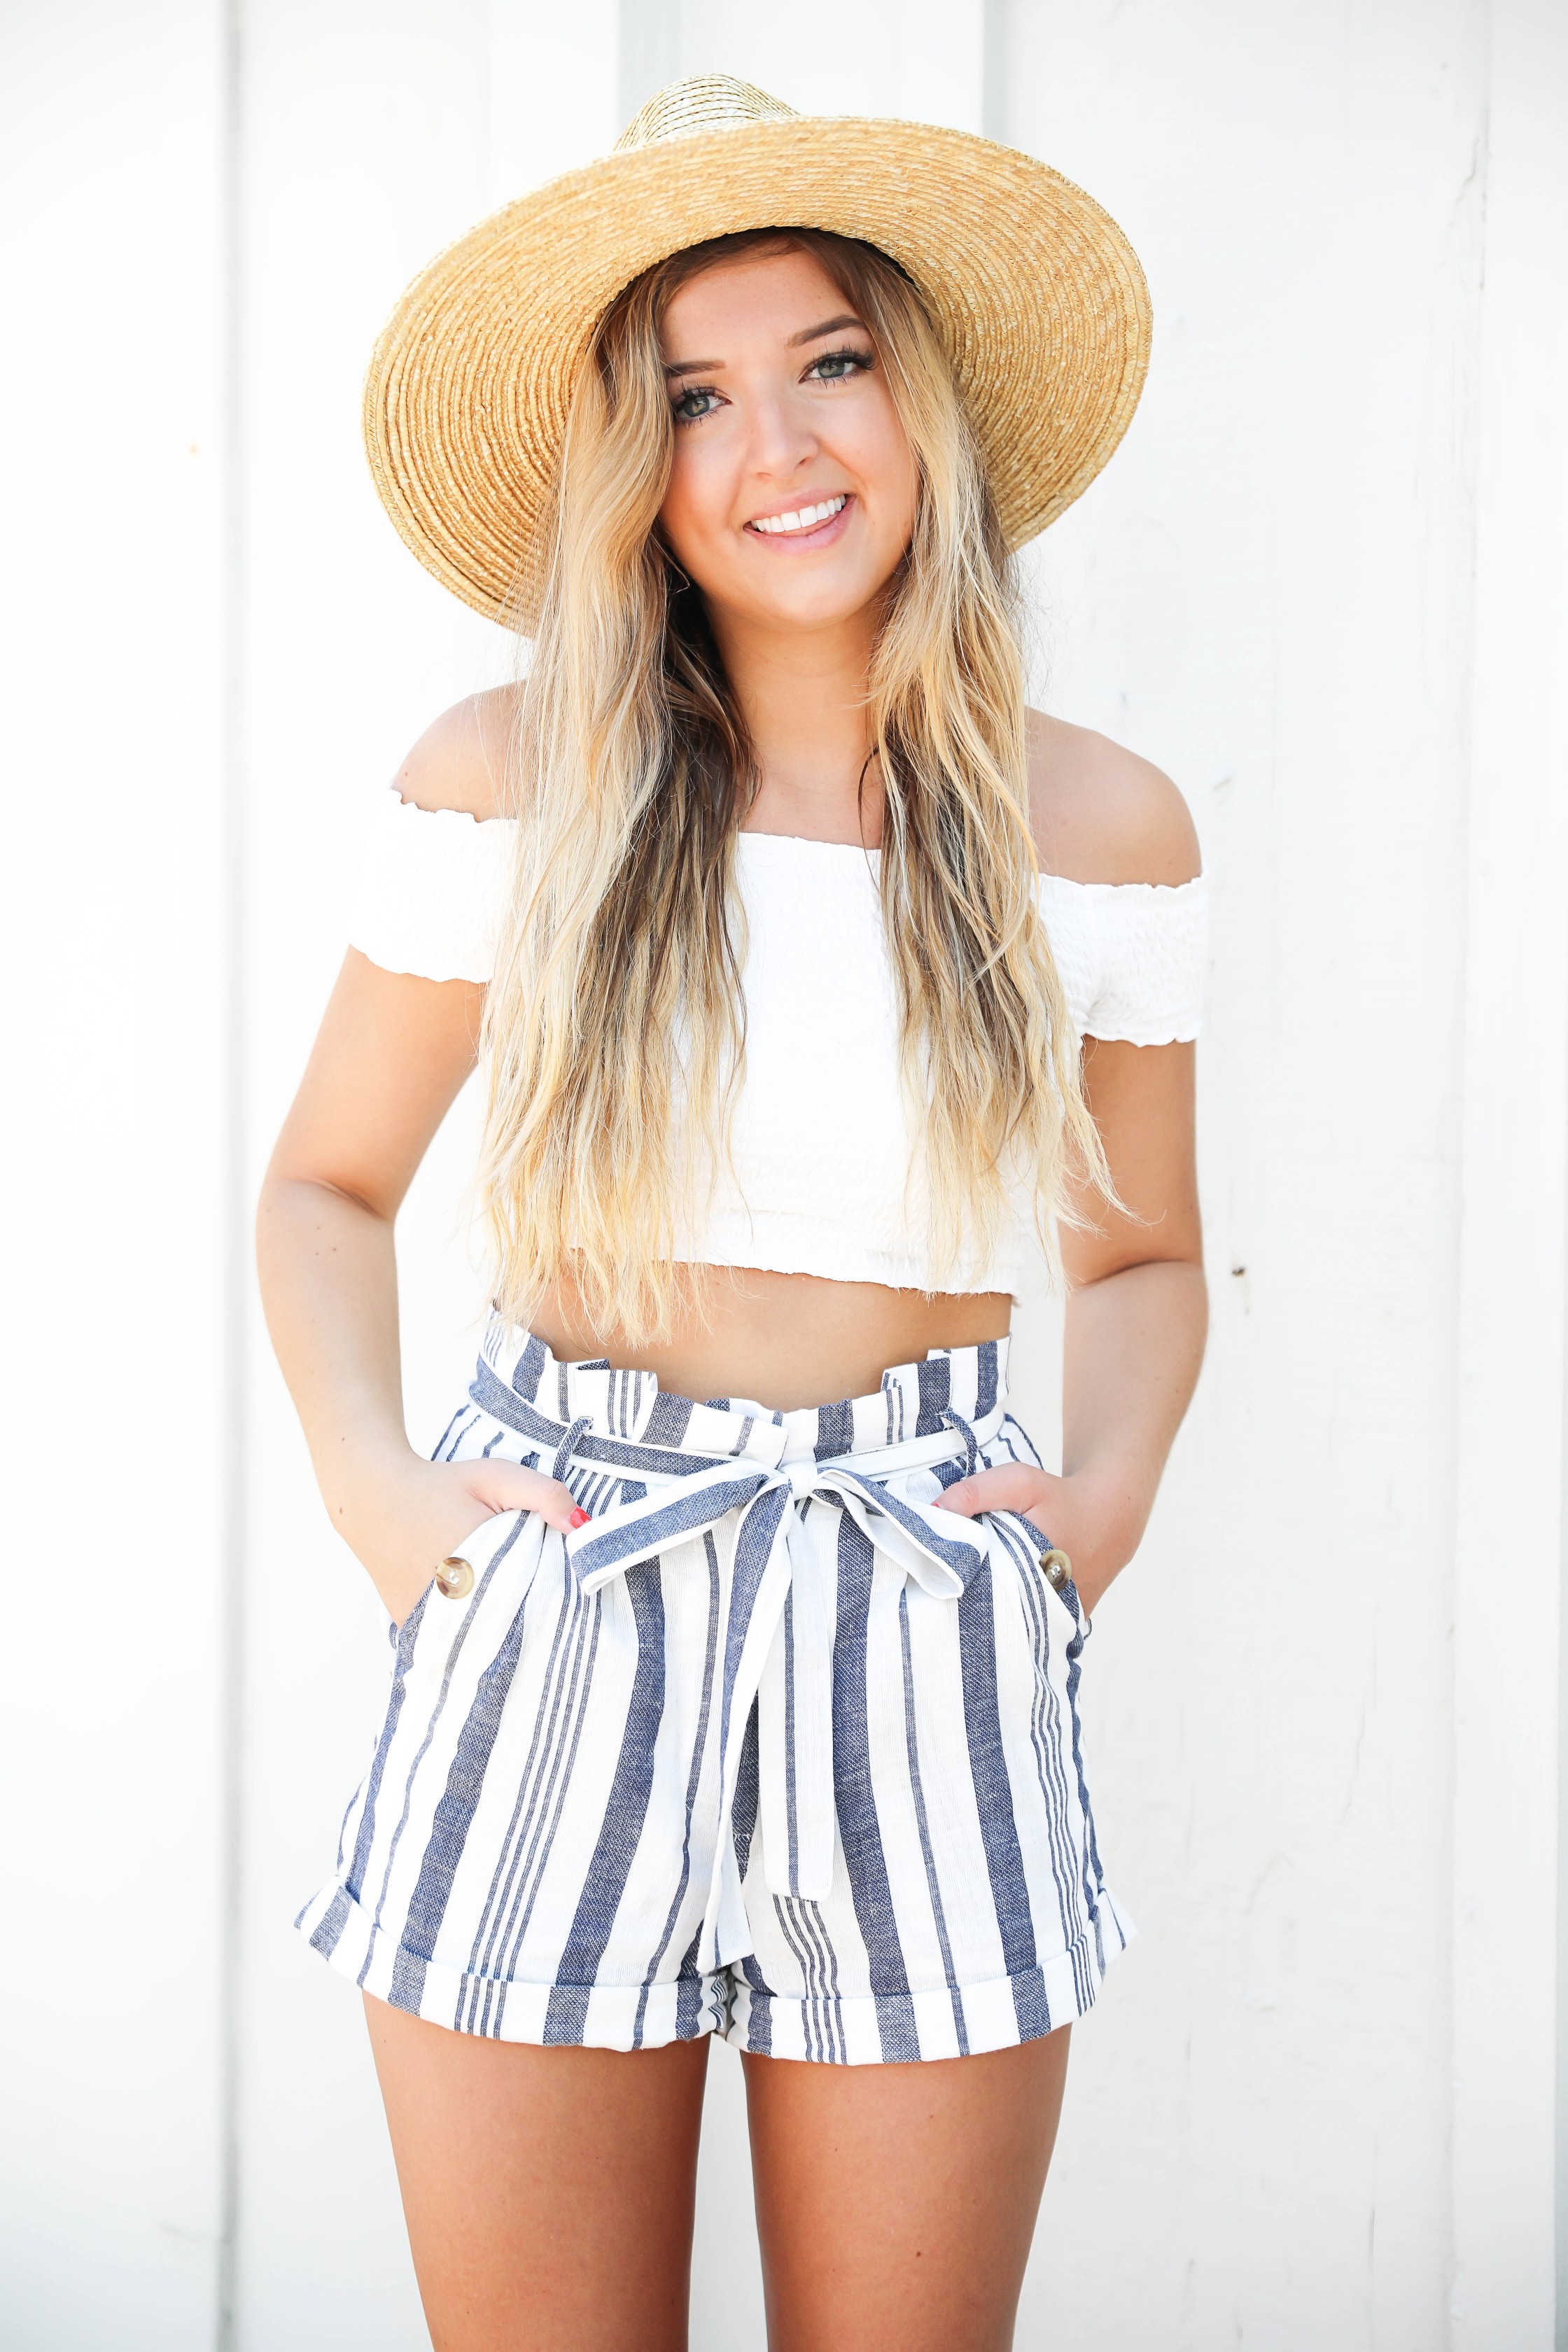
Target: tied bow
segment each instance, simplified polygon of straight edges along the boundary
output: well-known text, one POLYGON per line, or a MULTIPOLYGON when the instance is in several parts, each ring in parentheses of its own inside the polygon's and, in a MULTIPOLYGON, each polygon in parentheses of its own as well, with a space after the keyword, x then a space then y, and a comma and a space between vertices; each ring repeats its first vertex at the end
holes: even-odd
POLYGON ((852 1519, 873 1547, 931 1598, 956 1602, 988 1557, 984 1526, 892 1492, 892 1482, 913 1469, 962 1459, 972 1472, 978 1449, 1003 1418, 998 1410, 975 1430, 950 1412, 947 1432, 848 1457, 766 1464, 730 1457, 654 1486, 640 1498, 616 1506, 566 1538, 566 1552, 582 1591, 591 1593, 676 1545, 701 1538, 734 1518, 718 1662, 719 1834, 699 1950, 699 1966, 710 1969, 751 1949, 731 1821, 742 1746, 753 1699, 758 1706, 758 1795, 769 1891, 819 1901, 830 1892, 834 1864, 833 1656, 837 1621, 838 1512, 852 1519))

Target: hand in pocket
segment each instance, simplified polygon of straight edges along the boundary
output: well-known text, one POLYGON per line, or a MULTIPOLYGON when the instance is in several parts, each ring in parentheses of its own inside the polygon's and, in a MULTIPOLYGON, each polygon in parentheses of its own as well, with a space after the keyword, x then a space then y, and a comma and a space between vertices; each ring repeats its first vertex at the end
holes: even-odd
POLYGON ((360 1508, 339 1519, 339 1528, 367 1570, 393 1622, 401 1623, 446 1558, 461 1552, 464 1543, 496 1513, 533 1512, 563 1534, 587 1519, 564 1483, 499 1458, 433 1464, 410 1454, 405 1463, 369 1482, 360 1508))

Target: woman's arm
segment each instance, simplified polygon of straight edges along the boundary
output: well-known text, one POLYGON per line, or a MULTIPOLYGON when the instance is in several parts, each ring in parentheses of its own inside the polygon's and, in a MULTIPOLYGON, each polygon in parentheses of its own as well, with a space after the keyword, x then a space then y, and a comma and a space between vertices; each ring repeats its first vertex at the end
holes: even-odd
POLYGON ((1091 1610, 1141 1541, 1168 1454, 1195 1386, 1207 1333, 1207 1302, 1194 1154, 1194 1046, 1142 1047, 1089 1040, 1085 1055, 1085 1087, 1121 1199, 1132 1214, 1103 1213, 1097 1227, 1066 1234, 1062 1251, 1069 1282, 1064 1353, 1063 1477, 1028 1508, 1033 1517, 1071 1558, 1080 1595, 1091 1610))
MULTIPOLYGON (((1124 1214, 1083 1202, 1087 1225, 1063 1233, 1062 1252, 1069 1286, 1065 1338, 1062 1476, 1017 1466, 982 1473, 948 1489, 943 1504, 967 1513, 997 1507, 1025 1511, 1069 1558, 1081 1599, 1091 1611, 1141 1540, 1171 1445, 1194 1388, 1206 1338, 1207 1305, 1194 1162, 1193 1045, 1141 1045, 1086 1038, 1082 1081, 1124 1214)), ((1196 838, 1180 793, 1156 769, 1100 736, 1031 715, 1031 786, 1037 841, 1048 869, 1085 882, 1181 884, 1198 871, 1196 838)))
MULTIPOLYGON (((530 1507, 561 1528, 574 1524, 574 1501, 563 1486, 505 1462, 429 1464, 411 1449, 404 1423, 393 1229, 396 1213, 434 1133, 473 1066, 484 990, 463 981, 437 982, 385 971, 351 949, 332 993, 304 1077, 274 1152, 258 1206, 258 1261, 269 1333, 306 1433, 321 1491, 334 1525, 366 1567, 388 1612, 400 1622, 436 1569, 493 1511, 530 1507)), ((430 806, 455 804, 437 759, 427 753, 398 780, 405 796, 430 806)))
POLYGON ((1085 1086, 1119 1195, 1131 1214, 1102 1212, 1096 1227, 1064 1234, 1062 1249, 1070 1287, 1066 1316, 1062 1476, 1016 1465, 981 1473, 949 1488, 942 1504, 969 1515, 993 1507, 1024 1511, 1072 1561, 1075 1582, 1087 1610, 1095 1607, 1142 1538, 1169 1451, 1196 1382, 1205 1340, 1207 1311, 1193 1156, 1193 1046, 1142 1047, 1089 1040, 1085 1049, 1085 1086))

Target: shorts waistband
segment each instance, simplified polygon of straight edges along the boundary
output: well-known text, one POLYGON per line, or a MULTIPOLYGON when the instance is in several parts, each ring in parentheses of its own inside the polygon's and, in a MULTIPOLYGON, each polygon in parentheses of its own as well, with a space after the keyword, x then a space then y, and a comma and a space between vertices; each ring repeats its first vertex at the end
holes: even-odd
POLYGON ((923 1360, 885 1370, 877 1392, 784 1412, 742 1399, 691 1400, 661 1388, 655 1374, 613 1369, 606 1359, 562 1361, 538 1336, 493 1317, 485 1333, 470 1395, 479 1407, 544 1445, 557 1446, 570 1432, 574 1455, 663 1476, 682 1476, 718 1459, 745 1459, 771 1467, 792 1463, 839 1461, 948 1434, 957 1422, 978 1424, 1000 1415, 1007 1397, 1008 1338, 959 1348, 932 1349, 923 1360))

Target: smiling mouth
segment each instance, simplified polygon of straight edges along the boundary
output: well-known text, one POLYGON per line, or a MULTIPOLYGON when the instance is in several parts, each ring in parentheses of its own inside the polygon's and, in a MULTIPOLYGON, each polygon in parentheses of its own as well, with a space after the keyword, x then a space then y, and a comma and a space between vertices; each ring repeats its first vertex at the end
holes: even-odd
POLYGON ((794 535, 813 530, 836 518, 848 503, 848 494, 837 494, 831 497, 786 513, 755 519, 746 524, 746 529, 763 535, 794 535))

